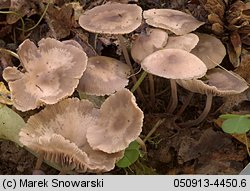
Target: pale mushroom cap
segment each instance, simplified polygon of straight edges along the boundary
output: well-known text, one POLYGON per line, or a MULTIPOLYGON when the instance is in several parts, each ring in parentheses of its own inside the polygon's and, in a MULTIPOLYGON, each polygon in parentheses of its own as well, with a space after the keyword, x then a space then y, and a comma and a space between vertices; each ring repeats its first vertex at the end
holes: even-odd
POLYGON ((87 154, 90 161, 88 165, 88 170, 86 171, 94 173, 107 172, 113 169, 114 169, 115 165, 116 162, 121 159, 124 155, 124 151, 122 151, 110 154, 99 150, 95 150, 91 147, 90 146, 88 142, 87 141, 83 149, 87 154))
POLYGON ((223 44, 220 40, 215 37, 211 35, 199 33, 195 33, 198 35, 199 39, 199 41, 195 48, 190 52, 195 55, 201 59, 206 65, 208 69, 214 68, 215 67, 221 63, 226 54, 226 50, 223 44))
POLYGON ((183 12, 177 10, 167 9, 150 9, 143 12, 143 16, 146 21, 146 23, 152 26, 159 28, 165 29, 170 31, 177 35, 183 35, 189 33, 193 31, 205 23, 201 22, 194 18, 193 16, 183 12))
POLYGON ((181 49, 186 51, 189 52, 197 45, 199 41, 199 37, 196 35, 192 33, 190 33, 180 36, 169 36, 168 41, 164 49, 181 49))
POLYGON ((86 100, 79 100, 76 98, 71 99, 66 99, 54 105, 48 106, 40 112, 30 117, 25 127, 20 132, 20 141, 27 147, 36 152, 45 154, 45 159, 56 164, 61 167, 67 167, 78 172, 105 172, 115 168, 115 162, 122 157, 123 153, 115 153, 112 155, 99 151, 94 151, 87 142, 86 135, 87 129, 93 127, 94 124, 98 115, 98 110, 94 108, 93 104, 86 100))
POLYGON ((188 90, 196 93, 205 94, 211 94, 215 96, 223 96, 235 94, 238 94, 244 91, 248 88, 248 86, 247 82, 238 75, 235 73, 226 71, 219 68, 215 68, 210 70, 209 70, 206 75, 207 79, 206 81, 198 80, 177 80, 176 82, 181 86, 188 90))
POLYGON ((61 42, 67 45, 71 45, 76 47, 82 50, 83 50, 83 48, 77 41, 73 40, 65 40, 61 42))
POLYGON ((12 94, 13 104, 18 110, 25 111, 36 108, 43 104, 53 104, 66 97, 71 95, 74 91, 78 84, 79 80, 86 68, 87 62, 87 57, 84 51, 83 51, 78 48, 71 45, 67 45, 54 39, 49 38, 43 39, 38 43, 38 48, 29 40, 25 40, 19 47, 18 54, 25 71, 23 73, 19 71, 14 67, 10 68, 10 66, 3 71, 3 77, 8 83, 12 94))
POLYGON ((87 68, 80 80, 79 84, 77 88, 80 91, 90 95, 109 95, 115 92, 116 91, 123 89, 124 87, 128 85, 128 75, 130 74, 130 70, 129 66, 113 58, 108 57, 104 56, 97 56, 93 57, 90 57, 88 60, 87 68))
POLYGON ((113 153, 121 151, 128 147, 128 145, 138 137, 142 130, 143 120, 143 113, 137 105, 135 101, 135 98, 131 92, 127 89, 123 89, 110 96, 103 104, 100 109, 100 115, 96 124, 93 128, 89 128, 87 131, 87 140, 92 148, 100 150, 109 153, 113 153))
POLYGON ((158 29, 154 29, 152 28, 148 30, 146 34, 140 34, 133 44, 131 50, 131 55, 135 62, 140 63, 145 57, 158 50, 163 48, 166 44, 167 43, 168 35, 164 30, 158 29))
POLYGON ((170 79, 190 79, 199 78, 205 75, 207 69, 204 63, 198 58, 194 55, 186 51, 179 49, 162 49, 164 50, 159 50, 148 56, 144 59, 141 63, 142 68, 149 73, 162 77, 170 79))
POLYGON ((129 33, 133 31, 141 25, 142 17, 142 9, 138 6, 134 4, 127 4, 113 3, 111 4, 107 4, 99 6, 97 6, 88 11, 84 12, 84 14, 80 16, 79 21, 80 26, 84 29, 91 32, 95 33, 118 34, 124 34, 129 33))

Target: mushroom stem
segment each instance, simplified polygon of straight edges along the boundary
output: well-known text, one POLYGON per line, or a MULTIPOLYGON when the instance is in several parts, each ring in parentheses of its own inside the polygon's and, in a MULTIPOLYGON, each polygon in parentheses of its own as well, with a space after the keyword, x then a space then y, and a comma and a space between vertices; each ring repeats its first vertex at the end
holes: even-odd
POLYGON ((173 113, 176 108, 178 103, 177 92, 177 85, 175 80, 174 79, 170 79, 171 93, 170 103, 168 104, 167 109, 168 113, 171 113, 169 114, 173 113))
POLYGON ((58 175, 65 175, 69 172, 69 168, 67 167, 62 167, 62 168, 59 173, 58 175))
MULTIPOLYGON (((125 46, 125 41, 123 36, 119 34, 117 35, 121 46, 124 57, 126 62, 129 66, 131 70, 131 72, 134 74, 135 73, 130 60, 126 45, 125 46)), ((145 100, 145 99, 141 90, 139 86, 138 86, 137 90, 136 90, 141 100, 145 100)), ((135 85, 137 83, 137 79, 135 75, 130 76, 132 77, 132 80, 135 85)))
POLYGON ((148 75, 149 79, 149 82, 150 96, 151 105, 153 106, 155 102, 155 93, 154 82, 154 78, 152 74, 150 74, 148 75))
POLYGON ((44 152, 43 152, 39 154, 38 157, 35 167, 35 170, 39 170, 43 162, 44 158, 44 152))
POLYGON ((183 112, 184 112, 186 108, 189 104, 192 98, 194 93, 193 92, 189 92, 189 93, 185 100, 183 104, 179 110, 176 115, 179 116, 181 116, 183 112))
POLYGON ((187 128, 192 126, 197 125, 203 121, 207 116, 211 108, 213 97, 213 95, 211 94, 207 94, 207 98, 205 107, 203 111, 197 119, 188 121, 183 123, 179 124, 179 126, 186 127, 187 127, 187 128))

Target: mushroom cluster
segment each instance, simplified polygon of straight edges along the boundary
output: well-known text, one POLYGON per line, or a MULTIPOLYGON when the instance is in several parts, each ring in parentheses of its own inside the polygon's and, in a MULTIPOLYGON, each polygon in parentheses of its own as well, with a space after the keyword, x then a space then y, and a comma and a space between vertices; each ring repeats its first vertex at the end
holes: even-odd
POLYGON ((76 98, 68 98, 56 104, 48 106, 38 113, 30 117, 25 127, 20 132, 20 141, 31 150, 41 154, 45 160, 56 164, 61 168, 82 173, 85 172, 104 172, 112 170, 119 159, 123 157, 124 151, 129 144, 137 138, 142 130, 143 117, 143 113, 137 105, 133 95, 128 89, 122 89, 106 99, 100 109, 95 108, 93 104, 86 100, 80 100, 76 98))

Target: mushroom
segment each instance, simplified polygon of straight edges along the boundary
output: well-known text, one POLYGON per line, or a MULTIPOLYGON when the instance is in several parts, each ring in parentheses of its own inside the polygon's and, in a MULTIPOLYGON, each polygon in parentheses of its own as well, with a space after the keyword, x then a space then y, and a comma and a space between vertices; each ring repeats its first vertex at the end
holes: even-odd
POLYGON ((244 91, 248 88, 248 85, 246 81, 235 73, 231 71, 226 71, 219 68, 214 68, 210 70, 209 70, 206 75, 207 80, 199 80, 195 79, 189 80, 177 80, 176 82, 181 86, 188 90, 193 92, 196 93, 206 94, 207 96, 206 105, 203 111, 197 119, 185 122, 179 125, 183 126, 188 127, 196 125, 203 121, 209 112, 211 107, 212 101, 213 96, 225 96, 229 95, 238 94, 244 91))
MULTIPOLYGON (((94 33, 109 34, 114 34, 118 37, 122 50, 126 63, 130 66, 131 72, 134 73, 132 65, 130 61, 127 49, 122 34, 126 34, 133 31, 141 25, 142 19, 142 8, 134 4, 107 3, 103 5, 94 7, 93 9, 87 10, 84 14, 80 16, 79 20, 79 24, 82 28, 86 30, 94 33)), ((139 87, 137 90, 139 95, 143 100, 143 95, 139 87)), ((138 81, 133 74, 132 79, 134 84, 138 81)))
POLYGON ((199 78, 206 74, 207 69, 204 63, 198 58, 194 55, 186 51, 179 49, 162 49, 164 50, 159 50, 148 56, 144 59, 141 63, 142 68, 149 73, 165 78, 170 79, 171 91, 171 101, 168 107, 168 112, 171 113, 175 110, 178 102, 177 95, 177 89, 175 79, 190 79, 199 78))
MULTIPOLYGON (((146 35, 145 33, 140 34, 137 39, 136 39, 132 45, 131 51, 131 55, 135 62, 136 61, 139 65, 143 59, 147 56, 158 50, 162 49, 166 44, 168 39, 168 35, 164 30, 158 29, 150 28, 146 31, 146 35)), ((152 73, 148 75, 150 90, 150 100, 152 105, 154 105, 155 101, 154 83, 154 79, 152 73)), ((146 77, 147 73, 144 71, 139 79, 135 85, 136 85, 146 77)))
POLYGON ((203 61, 206 65, 208 69, 211 69, 215 67, 221 63, 226 54, 226 50, 224 46, 220 40, 215 37, 211 35, 200 33, 195 33, 198 35, 199 39, 199 41, 195 48, 190 52, 195 55, 203 61))
POLYGON ((77 90, 81 92, 85 92, 86 94, 99 96, 108 95, 114 93, 114 92, 123 89, 127 84, 128 86, 128 79, 127 79, 130 72, 130 68, 125 64, 113 58, 108 57, 104 56, 97 56, 93 57, 90 57, 88 60, 87 68, 80 80, 77 90))
POLYGON ((76 98, 69 98, 59 102, 56 104, 46 106, 43 110, 29 118, 24 128, 22 128, 19 134, 20 138, 20 142, 24 144, 28 148, 37 153, 40 153, 44 158, 44 160, 54 163, 62 169, 66 169, 78 172, 104 172, 109 171, 115 167, 115 162, 123 156, 123 151, 116 153, 110 154, 100 151, 92 149, 88 144, 86 136, 87 129, 93 127, 98 116, 99 110, 95 109, 92 103, 86 100, 80 100, 76 98))
POLYGON ((137 63, 141 63, 142 60, 147 56, 158 50, 163 49, 166 44, 167 44, 168 38, 168 33, 161 29, 149 28, 146 32, 139 35, 132 45, 131 51, 131 55, 135 62, 136 61, 137 63))
POLYGON ((19 47, 18 52, 19 57, 24 69, 23 73, 15 67, 7 67, 3 72, 3 78, 7 81, 12 94, 11 95, 13 101, 13 105, 19 110, 24 111, 34 109, 44 104, 54 104, 73 93, 79 82, 79 80, 86 68, 87 62, 87 57, 84 51, 71 45, 66 45, 54 39, 48 38, 38 41, 38 49, 35 44, 29 40, 25 40, 19 47))
POLYGON ((119 91, 107 98, 101 107, 99 117, 94 127, 87 130, 87 138, 88 142, 93 149, 100 150, 107 153, 114 153, 119 152, 123 150, 128 147, 128 145, 138 137, 142 130, 143 120, 143 113, 137 105, 135 101, 135 98, 131 92, 127 88, 119 91))
POLYGON ((199 41, 199 37, 195 34, 191 33, 186 34, 181 36, 169 36, 168 41, 165 47, 163 48, 168 49, 181 49, 186 51, 189 52, 196 46, 199 41))
POLYGON ((159 28, 165 29, 170 31, 177 35, 183 35, 189 33, 193 31, 205 23, 201 22, 194 18, 193 16, 183 12, 177 10, 169 9, 150 9, 143 12, 143 16, 146 21, 146 23, 152 26, 159 28))

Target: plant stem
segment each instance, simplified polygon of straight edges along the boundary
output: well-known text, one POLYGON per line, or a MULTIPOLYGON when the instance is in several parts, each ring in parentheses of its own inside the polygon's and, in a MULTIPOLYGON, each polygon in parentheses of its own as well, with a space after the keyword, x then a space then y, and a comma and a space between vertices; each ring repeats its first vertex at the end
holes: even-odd
POLYGON ((162 119, 159 119, 152 129, 150 131, 143 140, 144 144, 146 142, 157 129, 166 119, 166 118, 162 119))
POLYGON ((25 30, 25 24, 23 19, 21 15, 18 13, 11 11, 0 11, 0 14, 14 14, 20 17, 18 18, 20 19, 22 24, 22 28, 20 29, 22 32, 23 34, 25 30))
POLYGON ((52 1, 49 1, 46 6, 43 13, 36 24, 32 27, 24 31, 26 32, 30 31, 37 27, 40 23, 44 17, 48 9, 49 5, 51 2, 52 1))
POLYGON ((247 134, 245 132, 244 137, 245 135, 245 143, 246 141, 245 145, 246 145, 247 152, 250 158, 250 154, 248 142, 247 134))
POLYGON ((19 59, 18 53, 17 55, 15 52, 14 52, 10 50, 4 48, 0 48, 0 53, 1 51, 6 53, 18 59, 19 59))
POLYGON ((136 89, 137 91, 137 89, 143 81, 147 75, 148 73, 145 71, 144 70, 140 77, 134 85, 131 90, 132 94, 136 89))
POLYGON ((139 137, 137 137, 136 141, 138 142, 142 149, 144 153, 147 153, 147 149, 144 141, 139 137))
POLYGON ((205 107, 203 111, 197 119, 188 121, 183 123, 178 124, 183 127, 187 127, 187 128, 192 126, 197 125, 203 121, 207 116, 211 108, 213 97, 213 95, 211 94, 207 94, 207 98, 205 107))
MULTIPOLYGON (((130 69, 133 74, 135 73, 133 67, 131 63, 127 49, 127 46, 126 48, 124 37, 120 34, 118 34, 118 37, 122 50, 126 63, 129 65, 130 69)), ((138 95, 143 102, 145 102, 145 99, 141 90, 139 86, 138 86, 136 90, 138 94, 138 95)), ((132 75, 132 80, 135 85, 137 83, 137 79, 135 75, 132 75)))
POLYGON ((168 104, 167 109, 168 113, 172 114, 176 108, 178 103, 177 90, 177 85, 175 80, 174 79, 170 79, 171 93, 170 103, 168 104))

